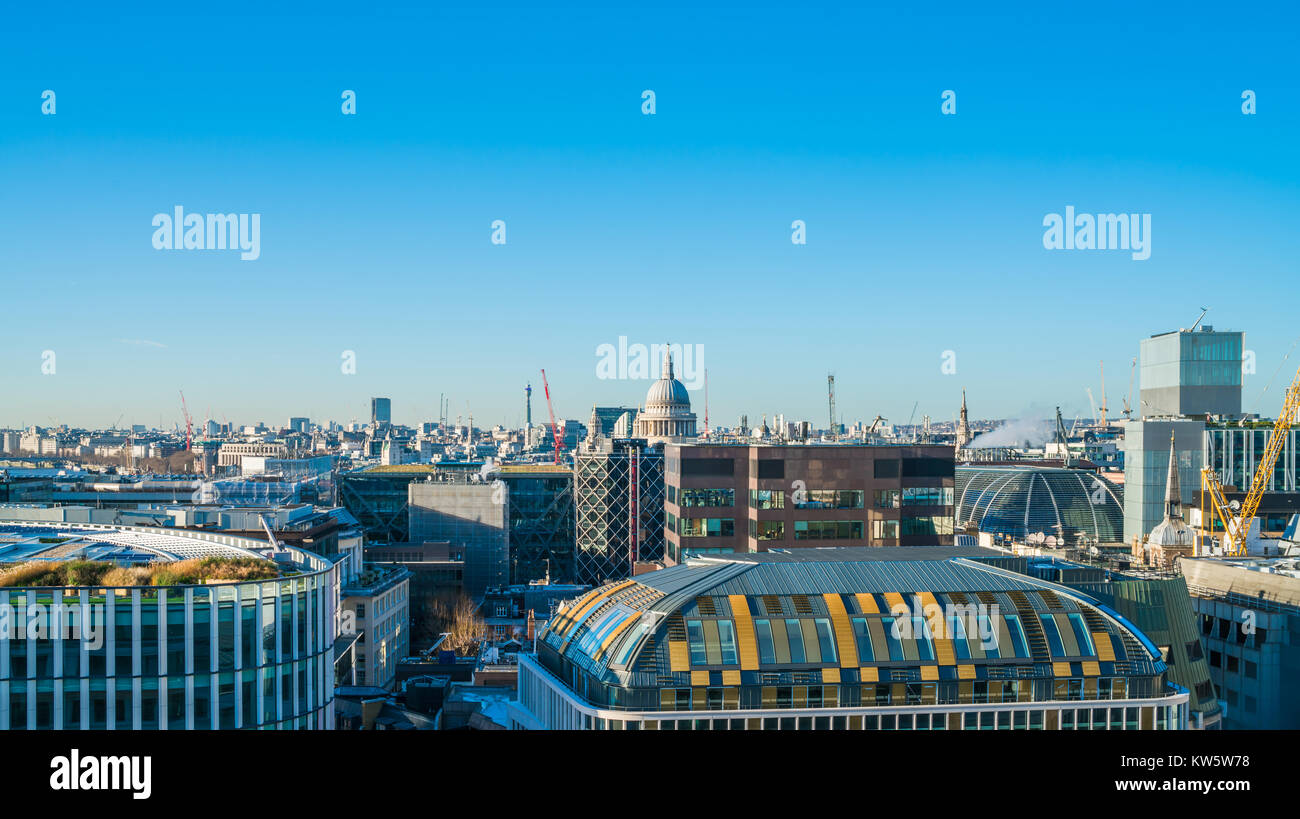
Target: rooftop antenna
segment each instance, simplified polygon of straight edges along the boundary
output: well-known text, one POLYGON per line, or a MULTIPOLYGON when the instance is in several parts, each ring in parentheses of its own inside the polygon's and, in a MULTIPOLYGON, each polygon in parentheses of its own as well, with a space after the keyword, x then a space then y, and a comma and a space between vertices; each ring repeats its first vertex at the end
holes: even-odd
POLYGON ((1209 308, 1201 307, 1202 312, 1196 321, 1188 331, 1189 332, 1194 332, 1201 322, 1204 316, 1208 311, 1209 308))
POLYGON ((835 429, 835 400, 834 391, 835 381, 833 373, 828 373, 827 379, 828 387, 829 423, 828 433, 833 441, 838 439, 835 429))
POLYGON ((709 434, 709 416, 708 393, 708 372, 706 367, 704 374, 705 402, 704 429, 707 438, 709 434))

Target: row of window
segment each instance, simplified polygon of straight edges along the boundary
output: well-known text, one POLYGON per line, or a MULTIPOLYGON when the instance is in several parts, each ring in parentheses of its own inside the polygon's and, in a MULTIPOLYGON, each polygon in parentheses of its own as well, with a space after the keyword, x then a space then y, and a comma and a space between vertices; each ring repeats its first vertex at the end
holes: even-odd
POLYGON ((897 509, 901 506, 952 506, 954 501, 953 487, 906 487, 902 489, 888 489, 874 491, 875 508, 897 509))
POLYGON ((809 509, 863 509, 864 497, 864 492, 860 490, 830 490, 797 490, 791 495, 794 508, 809 509))
POLYGON ((679 534, 686 537, 728 537, 734 535, 734 518, 680 518, 678 522, 679 534))
POLYGON ((1211 615, 1201 614, 1201 630, 1203 635, 1215 637, 1225 640, 1232 640, 1239 645, 1247 645, 1257 648, 1263 645, 1267 640, 1268 632, 1266 628, 1254 625, 1249 626, 1243 621, 1236 621, 1224 618, 1218 618, 1211 615))
POLYGON ((923 536, 952 535, 954 531, 954 520, 952 516, 935 515, 935 516, 902 517, 900 531, 902 536, 923 536))
POLYGON ((713 489, 679 488, 669 485, 667 489, 669 502, 685 507, 730 507, 735 505, 735 489, 713 489))
MULTIPOLYGON (((168 604, 160 617, 159 606, 152 601, 135 609, 129 599, 114 600, 113 610, 91 609, 91 618, 83 624, 83 611, 73 608, 60 613, 64 623, 47 638, 0 640, 0 658, 7 653, 7 679, 54 678, 56 654, 60 660, 58 677, 100 676, 140 674, 144 676, 233 670, 304 657, 322 651, 328 634, 322 611, 326 601, 316 592, 213 603, 208 598, 188 608, 182 604, 168 604), (186 611, 192 617, 187 639, 186 611), (85 626, 85 658, 80 634, 85 626)), ((22 635, 29 627, 29 615, 25 605, 7 609, 12 632, 22 635)), ((257 594, 257 590, 244 587, 240 594, 257 594)), ((0 659, 0 674, 6 664, 0 659)))
MULTIPOLYGON (((829 618, 757 618, 753 620, 760 665, 836 664, 840 661, 829 618)), ((931 622, 924 616, 851 617, 850 622, 860 663, 926 661, 936 661, 935 637, 931 622)), ((943 619, 957 660, 1013 658, 1028 659, 1031 655, 1020 614, 1001 615, 1010 645, 1004 644, 994 623, 987 614, 979 613, 972 618, 950 615, 943 619)), ((738 665, 735 629, 732 620, 686 620, 690 659, 693 666, 738 665)), ((1081 614, 1072 612, 1060 615, 1038 614, 1039 623, 1053 658, 1096 657, 1098 652, 1081 614)))
POLYGON ((260 669, 194 676, 94 678, 86 681, 85 714, 83 715, 83 680, 8 682, 7 712, 9 730, 108 729, 111 715, 115 729, 132 729, 138 718, 140 729, 186 729, 188 720, 197 729, 254 727, 294 717, 308 717, 326 707, 333 696, 333 667, 322 657, 260 669))
POLYGON ((806 540, 863 539, 863 521, 794 521, 794 534, 795 540, 806 540))
POLYGON ((598 718, 587 727, 599 730, 672 730, 680 731, 723 730, 1068 730, 1162 730, 1179 728, 1181 723, 1180 710, 1172 706, 1129 708, 1087 708, 987 710, 974 712, 794 717, 762 717, 665 720, 606 720, 598 718))
MULTIPOLYGON (((909 683, 875 683, 848 685, 785 685, 760 687, 762 709, 782 709, 993 704, 1033 701, 1034 680, 1027 680, 969 681, 942 685, 933 682, 909 683)), ((672 711, 739 709, 741 700, 740 689, 732 687, 660 688, 659 710, 672 711)), ((1052 680, 1051 701, 1100 701, 1128 698, 1129 690, 1126 677, 1052 680)))

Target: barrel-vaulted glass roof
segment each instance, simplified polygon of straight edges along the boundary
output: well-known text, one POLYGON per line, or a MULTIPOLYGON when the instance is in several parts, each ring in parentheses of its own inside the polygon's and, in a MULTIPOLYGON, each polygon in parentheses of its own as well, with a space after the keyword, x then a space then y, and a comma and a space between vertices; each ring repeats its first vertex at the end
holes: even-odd
POLYGON ((1094 599, 1069 588, 1010 571, 978 558, 905 560, 833 559, 800 561, 704 559, 593 589, 558 612, 539 635, 542 646, 598 679, 625 685, 685 674, 701 682, 715 674, 825 672, 829 669, 851 668, 864 679, 879 679, 886 669, 912 669, 924 679, 974 679, 1155 674, 1164 668, 1158 650, 1130 623, 1094 599))
POLYGON ((1114 543, 1123 541, 1123 513, 1122 490, 1104 478, 1084 470, 1040 467, 963 465, 955 469, 955 522, 958 527, 973 525, 981 531, 1021 540, 1040 534, 1063 539, 1072 545, 1085 537, 1092 543, 1114 543))

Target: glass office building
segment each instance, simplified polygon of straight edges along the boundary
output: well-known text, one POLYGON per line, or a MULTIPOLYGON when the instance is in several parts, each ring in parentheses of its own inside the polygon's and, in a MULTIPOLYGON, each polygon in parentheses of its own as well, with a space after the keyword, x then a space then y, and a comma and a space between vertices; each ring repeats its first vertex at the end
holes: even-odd
POLYGON ((1219 415, 1240 415, 1241 408, 1243 334, 1239 332, 1219 332, 1206 325, 1197 332, 1179 331, 1161 334, 1142 340, 1140 347, 1140 413, 1142 417, 1214 414, 1219 415))
POLYGON ((333 727, 334 645, 338 632, 339 578, 335 564, 310 552, 289 548, 272 552, 265 542, 213 533, 82 524, 6 523, 0 526, 0 580, 20 564, 91 561, 125 567, 151 566, 165 572, 167 563, 207 558, 272 559, 265 579, 231 582, 211 580, 194 585, 0 585, 0 730, 60 730, 327 729, 333 727))

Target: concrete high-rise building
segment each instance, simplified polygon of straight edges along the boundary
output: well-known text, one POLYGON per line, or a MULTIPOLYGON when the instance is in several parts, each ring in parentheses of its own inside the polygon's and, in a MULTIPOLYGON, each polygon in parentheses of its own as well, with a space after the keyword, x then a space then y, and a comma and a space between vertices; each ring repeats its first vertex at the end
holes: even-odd
POLYGON ((1209 325, 1197 331, 1181 330, 1154 335, 1142 341, 1140 347, 1140 413, 1142 417, 1206 415, 1239 415, 1241 411, 1243 333, 1214 331, 1209 325))
POLYGON ((1187 418, 1130 421, 1125 427, 1124 447, 1125 463, 1124 502, 1124 540, 1130 543, 1136 538, 1143 538, 1165 519, 1167 482, 1171 455, 1177 464, 1181 506, 1185 509, 1198 505, 1205 424, 1203 420, 1187 418))
POLYGON ((510 584, 509 536, 510 504, 508 488, 504 482, 479 483, 463 481, 416 481, 408 485, 409 537, 412 543, 447 542, 464 554, 464 589, 471 597, 478 598, 490 587, 501 587, 510 584))
POLYGON ((387 424, 391 423, 391 399, 383 397, 374 397, 372 400, 372 427, 377 427, 381 424, 387 424))

